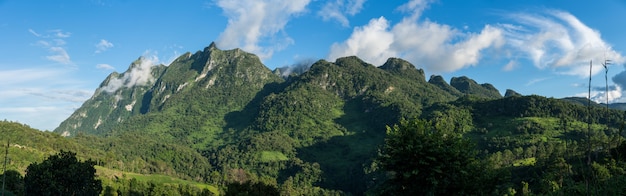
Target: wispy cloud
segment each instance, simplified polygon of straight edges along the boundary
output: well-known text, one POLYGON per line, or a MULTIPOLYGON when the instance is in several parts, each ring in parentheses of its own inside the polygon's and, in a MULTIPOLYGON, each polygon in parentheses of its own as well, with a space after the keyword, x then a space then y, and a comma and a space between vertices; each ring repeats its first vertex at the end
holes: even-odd
POLYGON ((42 130, 47 130, 51 131, 57 127, 61 121, 65 120, 69 115, 71 115, 75 108, 81 105, 68 106, 56 104, 48 104, 46 105, 35 106, 29 105, 31 106, 25 105, 21 106, 11 105, 4 105, 0 106, 0 118, 11 117, 16 119, 6 119, 8 120, 23 119, 17 122, 26 124, 34 128, 42 130))
POLYGON ((337 20, 342 26, 347 27, 349 26, 348 16, 353 16, 357 14, 362 10, 365 0, 330 0, 325 3, 321 10, 318 11, 317 14, 322 17, 324 21, 331 20, 337 20))
POLYGON ((515 69, 518 65, 517 61, 513 60, 510 60, 507 64, 503 66, 502 70, 505 71, 511 71, 515 69))
POLYGON ((71 36, 71 33, 69 32, 65 32, 59 29, 56 29, 48 31, 54 34, 53 35, 53 36, 59 38, 67 38, 71 36))
POLYGON ((96 44, 95 45, 96 49, 95 53, 100 53, 105 51, 109 49, 110 48, 114 47, 113 43, 110 42, 104 39, 102 39, 96 44))
POLYGON ((228 23, 226 29, 222 32, 217 40, 218 46, 222 48, 239 48, 257 54, 262 59, 271 57, 275 51, 279 51, 290 45, 294 42, 284 31, 284 29, 289 20, 305 11, 305 7, 310 3, 310 0, 284 0, 280 1, 274 0, 216 0, 217 6, 221 8, 228 19, 228 23))
POLYGON ((28 29, 29 32, 33 35, 37 37, 41 37, 43 36, 32 29, 28 29))
POLYGON ((77 103, 81 103, 83 102, 90 97, 93 93, 93 91, 84 90, 78 89, 58 89, 47 91, 40 89, 32 89, 28 90, 25 90, 25 93, 32 95, 41 97, 46 98, 50 100, 58 100, 72 102, 77 103))
POLYGON ((35 45, 37 45, 49 51, 50 55, 44 57, 47 59, 54 62, 64 64, 72 64, 70 57, 66 50, 65 46, 66 42, 64 39, 70 37, 71 33, 62 31, 58 29, 52 30, 48 30, 45 34, 39 33, 32 29, 28 29, 29 32, 36 37, 42 39, 37 41, 35 45))
POLYGON ((70 34, 72 33, 63 31, 60 29, 47 30, 46 33, 39 33, 32 29, 28 29, 29 32, 33 35, 40 38, 68 38, 72 35, 70 34))
MULTIPOLYGON (((71 72, 71 70, 64 70, 45 68, 32 68, 28 69, 0 70, 0 100, 7 100, 29 95, 49 95, 59 97, 56 95, 69 95, 84 100, 85 98, 85 90, 80 90, 81 81, 77 81, 68 76, 71 72)), ((73 98, 69 98, 65 100, 78 100, 73 98)))
POLYGON ((310 69, 310 67, 319 59, 309 58, 303 58, 298 60, 293 64, 288 66, 276 68, 280 71, 280 75, 283 77, 289 77, 292 73, 301 74, 310 69))
POLYGON ((115 67, 112 66, 108 64, 97 64, 96 67, 97 69, 108 70, 115 70, 115 67))
POLYGON ((481 32, 463 32, 450 26, 426 20, 420 20, 421 13, 427 8, 430 1, 413 0, 397 8, 407 14, 400 22, 393 25, 384 17, 373 19, 365 26, 355 28, 351 36, 345 41, 338 43, 334 43, 331 47, 328 59, 332 61, 339 57, 354 55, 358 56, 376 65, 381 65, 390 57, 402 57, 433 72, 448 72, 458 70, 468 66, 476 65, 481 58, 481 51, 491 48, 497 48, 503 45, 505 40, 502 31, 494 26, 486 25, 481 32))
POLYGON ((28 124, 34 128, 52 130, 65 118, 71 114, 73 110, 92 95, 92 90, 84 89, 85 82, 74 79, 72 75, 75 70, 46 68, 42 67, 34 67, 32 68, 22 69, 0 70, 0 119, 6 119, 11 120, 18 119, 22 119, 22 123, 28 124))
MULTIPOLYGON (((369 23, 363 26, 355 27, 350 37, 344 41, 335 43, 331 47, 327 59, 332 60, 344 56, 356 55, 373 64, 380 65, 389 57, 397 57, 404 58, 423 68, 434 73, 443 72, 450 72, 479 64, 485 51, 492 51, 495 55, 489 58, 501 58, 508 59, 508 63, 501 69, 505 71, 511 71, 518 67, 518 62, 528 60, 536 67, 540 69, 549 69, 560 74, 588 77, 589 73, 588 61, 599 62, 606 58, 612 60, 616 63, 624 63, 626 59, 623 55, 611 48, 610 44, 603 40, 599 32, 587 26, 570 13, 556 10, 540 10, 534 13, 516 13, 503 15, 512 22, 506 23, 486 24, 480 32, 472 32, 421 18, 422 13, 434 1, 428 0, 412 0, 396 9, 408 15, 395 24, 383 17, 371 19, 369 23), (509 54, 522 54, 513 56, 509 54)), ((592 75, 597 74, 602 70, 602 66, 593 66, 592 75)))
POLYGON ((30 82, 41 81, 45 80, 45 79, 60 75, 65 73, 64 71, 53 69, 44 69, 40 68, 38 69, 24 69, 4 70, 0 70, 0 88, 7 88, 14 85, 19 84, 30 82))
POLYGON ((54 46, 56 47, 51 47, 48 49, 52 55, 46 56, 46 59, 59 63, 66 64, 71 64, 70 56, 68 54, 64 48, 62 47, 54 46))
POLYGON ((525 86, 531 86, 537 83, 550 79, 551 78, 547 77, 545 78, 538 78, 532 79, 525 84, 525 86))
MULTIPOLYGON (((525 54, 527 58, 531 60, 535 66, 541 69, 548 68, 559 70, 559 73, 584 77, 589 77, 589 61, 600 62, 606 58, 614 60, 618 63, 622 63, 626 60, 623 55, 612 49, 610 45, 601 38, 600 32, 589 27, 583 23, 571 14, 563 11, 553 10, 545 10, 535 13, 517 13, 508 15, 516 24, 499 25, 504 31, 507 39, 507 43, 515 50, 525 54)), ((592 73, 594 75, 598 73, 603 69, 599 66, 595 66, 592 73)))

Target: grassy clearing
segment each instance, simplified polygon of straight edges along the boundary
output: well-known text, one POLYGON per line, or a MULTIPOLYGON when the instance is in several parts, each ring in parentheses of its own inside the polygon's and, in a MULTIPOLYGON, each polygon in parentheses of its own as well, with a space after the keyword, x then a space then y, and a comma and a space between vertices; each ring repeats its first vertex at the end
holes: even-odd
POLYGON ((534 157, 530 157, 532 158, 519 159, 515 161, 514 160, 513 166, 517 167, 524 166, 534 166, 536 162, 536 158, 534 157))
POLYGON ((197 187, 201 189, 207 189, 213 193, 219 196, 219 191, 217 187, 212 185, 205 184, 197 182, 185 180, 169 176, 157 174, 141 174, 129 172, 124 172, 117 170, 106 168, 99 166, 95 166, 97 175, 101 178, 112 179, 116 177, 119 178, 123 178, 130 179, 134 178, 139 181, 147 182, 151 182, 155 184, 163 184, 161 185, 169 184, 192 185, 197 187))
POLYGON ((268 162, 285 161, 289 158, 282 153, 277 151, 261 151, 259 154, 261 163, 262 162, 268 162))

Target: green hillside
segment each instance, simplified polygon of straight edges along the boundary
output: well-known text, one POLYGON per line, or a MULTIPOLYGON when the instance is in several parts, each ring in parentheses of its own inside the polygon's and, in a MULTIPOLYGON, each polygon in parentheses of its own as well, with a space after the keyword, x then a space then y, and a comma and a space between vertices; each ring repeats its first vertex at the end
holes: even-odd
MULTIPOLYGON (((315 63, 304 73, 290 77, 285 81, 262 65, 256 56, 237 49, 222 51, 211 45, 202 51, 184 54, 166 68, 157 67, 158 71, 152 71, 153 82, 142 86, 121 87, 114 92, 104 91, 110 87, 111 79, 107 79, 90 99, 55 131, 60 134, 74 135, 80 133, 95 136, 76 137, 77 141, 107 152, 108 167, 129 171, 147 173, 162 173, 188 179, 222 183, 233 179, 211 177, 216 172, 222 175, 241 168, 253 176, 265 176, 268 184, 283 184, 285 180, 300 175, 312 175, 298 173, 299 167, 314 167, 326 171, 338 171, 319 173, 301 180, 308 187, 322 187, 358 193, 365 191, 367 178, 363 169, 372 163, 377 147, 383 140, 385 126, 393 124, 402 118, 413 118, 419 116, 422 107, 438 102, 455 100, 455 96, 425 81, 424 73, 406 61, 393 58, 378 68, 355 57, 340 58, 334 63, 321 60, 315 63), (117 102, 117 107, 99 113, 104 102, 117 102), (269 164, 265 170, 258 170, 259 164, 269 164), (99 116, 117 120, 102 122, 103 117, 99 116), (354 182, 349 187, 343 186, 344 182, 354 182), (360 177, 359 181, 350 180, 356 175, 360 177), (334 160, 347 157, 346 161, 334 160)), ((114 77, 123 77, 137 65, 136 61, 128 71, 114 77)))
MULTIPOLYGON (((578 99, 559 100, 535 95, 523 96, 509 89, 504 97, 490 84, 479 84, 467 77, 453 77, 449 84, 440 76, 433 76, 427 81, 423 71, 405 60, 392 58, 378 68, 354 56, 340 58, 333 62, 319 60, 308 67, 282 68, 273 72, 263 65, 257 56, 238 49, 220 50, 213 44, 201 51, 183 54, 168 66, 146 64, 147 60, 141 58, 133 63, 125 73, 112 73, 85 103, 52 133, 33 130, 24 125, 6 122, 2 124, 13 143, 10 168, 23 172, 26 166, 60 150, 75 150, 80 158, 96 160, 106 190, 128 193, 133 183, 139 192, 152 193, 150 187, 167 187, 178 190, 177 194, 190 189, 196 194, 224 192, 238 190, 247 186, 275 189, 284 195, 355 195, 395 193, 400 194, 404 188, 394 189, 399 183, 397 172, 381 162, 382 149, 405 129, 424 132, 413 137, 395 139, 426 139, 412 144, 460 144, 462 148, 431 146, 425 148, 437 153, 464 154, 458 161, 474 165, 466 168, 454 165, 450 157, 425 156, 405 149, 417 149, 402 142, 391 146, 408 155, 404 161, 439 169, 438 164, 446 165, 443 170, 433 169, 428 182, 445 182, 443 187, 457 187, 442 193, 462 193, 465 188, 454 183, 474 183, 468 193, 502 195, 509 194, 581 194, 591 189, 600 193, 611 194, 623 187, 612 184, 624 181, 622 151, 624 112, 594 106, 589 108, 578 99), (485 170, 479 175, 449 175, 449 169, 485 170), (139 72, 144 73, 143 83, 130 82, 139 72), (486 182, 492 187, 477 187, 486 182), (583 186, 585 182, 593 187, 583 186)), ((403 174, 409 179, 420 173, 403 174)), ((438 187, 431 183, 430 189, 436 193, 438 187)))
POLYGON ((8 151, 9 157, 9 161, 7 166, 7 170, 16 170, 23 174, 27 166, 31 163, 36 162, 40 162, 49 156, 56 153, 61 150, 70 150, 76 152, 78 157, 85 159, 90 158, 95 159, 99 159, 105 156, 104 151, 83 145, 73 139, 63 137, 55 133, 42 131, 31 128, 27 125, 14 122, 4 121, 0 121, 0 138, 2 145, 2 152, 0 156, 1 161, 5 159, 5 149, 8 142, 9 146, 8 151))
POLYGON ((97 171, 96 173, 103 182, 103 186, 105 187, 104 194, 116 192, 124 194, 143 193, 154 195, 158 194, 173 195, 219 195, 220 193, 217 187, 192 181, 184 180, 165 175, 153 174, 143 174, 128 172, 122 172, 118 170, 114 170, 99 166, 96 166, 97 171))
MULTIPOLYGON (((35 162, 41 162, 48 157, 62 150, 66 150, 77 152, 77 156, 81 159, 85 160, 90 159, 96 161, 99 166, 96 167, 99 178, 104 181, 103 186, 109 186, 109 189, 117 191, 129 191, 128 183, 140 184, 146 188, 153 186, 176 188, 180 187, 191 193, 201 193, 206 189, 214 194, 219 194, 219 190, 214 186, 201 183, 203 180, 185 180, 174 177, 175 174, 166 172, 172 170, 163 165, 162 168, 154 168, 144 167, 144 169, 138 169, 137 164, 150 165, 142 161, 138 161, 152 153, 161 151, 159 149, 155 149, 149 153, 137 151, 128 155, 132 161, 122 161, 116 157, 123 157, 115 151, 103 150, 97 146, 97 143, 104 143, 108 140, 108 144, 119 143, 127 147, 131 147, 126 145, 133 142, 113 141, 80 134, 76 137, 70 138, 63 137, 55 133, 42 131, 30 128, 29 126, 18 123, 6 121, 0 121, 0 133, 3 143, 2 154, 0 154, 0 159, 5 160, 4 148, 5 150, 7 141, 9 143, 8 154, 7 171, 15 171, 19 173, 23 176, 28 165, 35 162), (166 175, 150 174, 150 173, 160 173, 166 175), (140 172, 145 174, 133 173, 135 172, 140 172), (134 178, 138 182, 132 182, 134 178)), ((140 189, 136 187, 132 191, 148 193, 147 190, 140 189)), ((188 161, 183 159, 181 160, 174 160, 181 164, 188 161)), ((179 192, 173 192, 172 193, 179 194, 179 192)), ((133 151, 131 148, 127 151, 133 151)))

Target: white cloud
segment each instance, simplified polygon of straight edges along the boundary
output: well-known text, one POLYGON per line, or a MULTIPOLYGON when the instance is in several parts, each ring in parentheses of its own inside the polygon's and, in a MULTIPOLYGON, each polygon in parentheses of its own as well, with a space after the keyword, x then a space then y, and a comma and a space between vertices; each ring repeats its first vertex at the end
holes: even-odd
POLYGON ((65 48, 63 47, 67 42, 62 38, 66 38, 70 37, 71 33, 62 31, 58 29, 54 30, 47 30, 48 34, 42 34, 38 33, 32 29, 27 30, 36 37, 41 38, 41 40, 39 40, 34 44, 48 50, 52 54, 44 57, 49 60, 57 63, 66 64, 72 64, 70 57, 65 48))
POLYGON ((104 39, 101 39, 100 42, 95 45, 96 49, 95 53, 100 53, 105 51, 115 46, 110 42, 104 39))
POLYGON ((77 89, 56 89, 52 90, 38 89, 23 89, 23 93, 30 95, 38 96, 45 98, 49 100, 59 100, 69 102, 82 103, 92 95, 92 91, 77 89))
POLYGON ((46 56, 46 59, 59 63, 66 64, 71 64, 70 56, 68 54, 64 48, 60 47, 50 47, 49 49, 50 53, 53 53, 53 55, 46 56))
POLYGON ((349 16, 353 16, 357 14, 362 10, 365 0, 331 0, 326 2, 322 8, 322 9, 317 12, 318 15, 322 17, 324 21, 331 20, 337 20, 342 26, 347 27, 349 26, 349 21, 347 17, 349 16))
MULTIPOLYGON (((16 122, 27 124, 33 128, 41 130, 46 130, 51 131, 57 127, 61 121, 65 120, 69 116, 71 115, 74 109, 63 105, 55 104, 44 104, 36 106, 8 106, 0 107, 0 118, 9 120, 14 121, 17 119, 23 119, 16 122)), ((73 107, 78 107, 78 105, 73 107)))
MULTIPOLYGON (((609 103, 622 102, 624 101, 622 87, 616 84, 615 88, 609 89, 608 91, 608 101, 609 103)), ((597 103, 606 103, 607 99, 606 95, 607 93, 605 90, 600 90, 592 89, 591 94, 591 100, 597 103)), ((574 96, 578 97, 589 97, 589 92, 585 92, 583 93, 579 93, 574 96)))
POLYGON ((310 3, 310 0, 216 0, 216 4, 221 8, 228 19, 228 23, 226 28, 220 35, 217 41, 218 46, 222 48, 239 48, 257 54, 262 59, 271 57, 274 51, 278 51, 283 49, 294 42, 284 31, 284 27, 290 19, 305 11, 305 7, 310 3))
POLYGON ((107 85, 101 88, 101 90, 111 93, 114 92, 123 87, 127 87, 140 86, 146 85, 155 80, 155 79, 152 75, 152 67, 156 65, 160 61, 156 55, 152 55, 147 52, 140 59, 138 63, 134 63, 131 67, 118 78, 112 78, 108 81, 107 85))
POLYGON ((48 106, 42 106, 38 107, 6 107, 0 108, 0 112, 5 112, 10 113, 8 112, 27 113, 32 113, 36 112, 45 111, 55 110, 56 108, 48 106))
POLYGON ((66 118, 83 102, 91 96, 93 91, 85 89, 85 81, 74 80, 72 74, 73 70, 67 70, 44 68, 29 68, 27 69, 0 70, 0 119, 15 120, 19 120, 35 128, 43 130, 52 130, 65 118, 66 118))
POLYGON ((411 13, 392 27, 384 17, 373 19, 365 26, 355 28, 351 36, 343 42, 332 44, 328 59, 332 61, 339 57, 352 55, 356 55, 375 65, 381 65, 390 57, 397 57, 404 58, 415 64, 423 66, 430 71, 437 72, 446 72, 455 71, 468 66, 476 65, 479 61, 483 50, 491 48, 497 48, 503 45, 505 40, 502 31, 494 26, 486 25, 480 33, 466 33, 447 25, 426 20, 420 22, 419 18, 423 10, 427 8, 429 1, 413 1, 399 7, 398 10, 411 13))
POLYGON ((515 69, 518 65, 518 63, 516 61, 512 60, 511 60, 504 66, 503 66, 502 70, 505 71, 511 71, 515 69))
POLYGON ((48 33, 43 34, 39 33, 32 29, 28 29, 29 32, 36 37, 43 38, 68 38, 72 35, 71 34, 70 32, 65 32, 60 29, 49 30, 45 31, 48 33))
MULTIPOLYGON (((611 49, 611 46, 602 39, 600 33, 584 24, 574 16, 567 12, 552 10, 545 11, 533 14, 525 13, 511 14, 510 17, 518 24, 514 25, 508 24, 500 26, 504 31, 507 38, 507 42, 515 50, 521 51, 531 60, 535 66, 541 69, 548 68, 559 70, 560 73, 585 77, 589 77, 589 61, 592 60, 598 63, 604 61, 605 58, 613 60, 617 63, 623 63, 626 59, 619 53, 611 49)), ((593 76, 602 70, 601 66, 595 66, 592 72, 593 76)))
POLYGON ((544 10, 534 14, 520 13, 507 15, 515 23, 509 24, 485 25, 481 32, 469 32, 465 29, 460 29, 421 18, 422 12, 430 6, 431 0, 412 0, 396 9, 408 15, 396 24, 392 24, 383 17, 373 19, 366 25, 354 28, 352 35, 344 41, 332 44, 327 60, 332 60, 343 56, 356 55, 373 64, 380 65, 389 57, 398 57, 403 58, 432 72, 450 72, 479 64, 485 50, 489 50, 495 52, 493 58, 512 58, 502 69, 506 71, 510 71, 517 67, 517 62, 520 58, 529 60, 539 69, 552 69, 558 73, 585 77, 589 76, 589 60, 595 62, 592 71, 593 76, 603 69, 599 64, 605 59, 611 59, 616 64, 624 63, 626 58, 614 50, 601 37, 599 32, 585 25, 574 16, 566 12, 551 10, 544 10), (513 56, 510 54, 523 54, 513 56))
POLYGON ((42 35, 36 32, 32 29, 28 29, 28 31, 32 34, 37 37, 41 37, 42 35))
POLYGON ((62 46, 66 44, 66 42, 64 40, 60 39, 54 39, 51 41, 53 41, 55 45, 60 46, 62 46))
POLYGON ((97 64, 96 67, 97 69, 108 70, 115 70, 115 67, 112 66, 108 64, 97 64))
POLYGON ((66 118, 69 114, 67 115, 59 114, 59 108, 55 106, 11 106, 3 105, 0 109, 0 118, 6 119, 12 121, 18 119, 23 119, 22 121, 18 121, 19 123, 23 123, 35 128, 42 130, 53 130, 57 126, 59 122, 63 120, 62 118, 66 118), (9 119, 14 118, 16 119, 9 119))
MULTIPOLYGON (((623 92, 620 86, 615 86, 615 88, 613 89, 609 89, 608 94, 608 99, 609 103, 612 103, 619 100, 623 98, 622 96, 622 92, 623 92)), ((607 92, 605 91, 599 91, 598 95, 596 97, 592 97, 592 100, 597 102, 599 103, 606 102, 607 97, 606 96, 607 92)))
POLYGON ((410 0, 410 1, 396 8, 400 11, 408 13, 412 13, 411 14, 408 18, 404 18, 407 20, 417 20, 421 15, 424 10, 428 8, 428 5, 434 1, 435 0, 410 0))
POLYGON ((48 31, 51 32, 53 37, 62 38, 67 38, 71 36, 71 33, 69 32, 63 32, 63 31, 59 29, 54 29, 56 30, 52 30, 48 31))
POLYGON ((551 78, 536 78, 534 79, 533 79, 529 81, 524 85, 526 86, 530 86, 543 81, 550 79, 551 78))
POLYGON ((59 75, 64 73, 63 71, 51 69, 17 69, 15 70, 0 70, 0 89, 7 88, 16 84, 44 80, 51 77, 59 75))
POLYGON ((356 55, 365 60, 376 65, 382 65, 388 57, 395 56, 398 54, 390 47, 394 42, 394 34, 389 31, 389 22, 383 17, 379 18, 370 20, 368 24, 362 27, 355 27, 351 37, 343 43, 334 43, 331 47, 328 59, 334 60, 339 57, 356 55))

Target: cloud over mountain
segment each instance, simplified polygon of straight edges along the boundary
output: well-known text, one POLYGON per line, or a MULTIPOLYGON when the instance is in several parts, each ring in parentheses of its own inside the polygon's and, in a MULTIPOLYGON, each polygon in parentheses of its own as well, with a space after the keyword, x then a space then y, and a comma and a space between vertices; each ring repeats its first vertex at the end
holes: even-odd
POLYGON ((119 77, 114 77, 109 80, 106 86, 102 87, 101 89, 106 92, 112 93, 123 87, 127 87, 140 86, 146 85, 150 82, 155 81, 151 71, 153 66, 157 65, 159 61, 158 57, 154 55, 149 55, 145 54, 136 62, 125 72, 119 77))
POLYGON ((351 36, 346 40, 332 45, 327 59, 332 61, 339 57, 345 56, 356 55, 377 65, 381 65, 388 57, 398 57, 406 59, 433 72, 447 72, 454 71, 477 64, 481 58, 481 52, 486 49, 502 47, 505 40, 502 30, 487 24, 480 33, 464 32, 448 25, 420 19, 423 10, 427 8, 429 1, 423 1, 413 0, 397 8, 407 14, 400 22, 393 25, 384 17, 373 19, 365 26, 355 28, 351 36))
POLYGON ((275 51, 279 51, 295 42, 286 33, 284 29, 287 24, 292 18, 297 16, 305 11, 305 7, 310 3, 310 0, 217 0, 216 4, 221 8, 228 19, 227 27, 222 32, 216 42, 220 48, 239 48, 256 54, 262 59, 271 57, 275 51))

